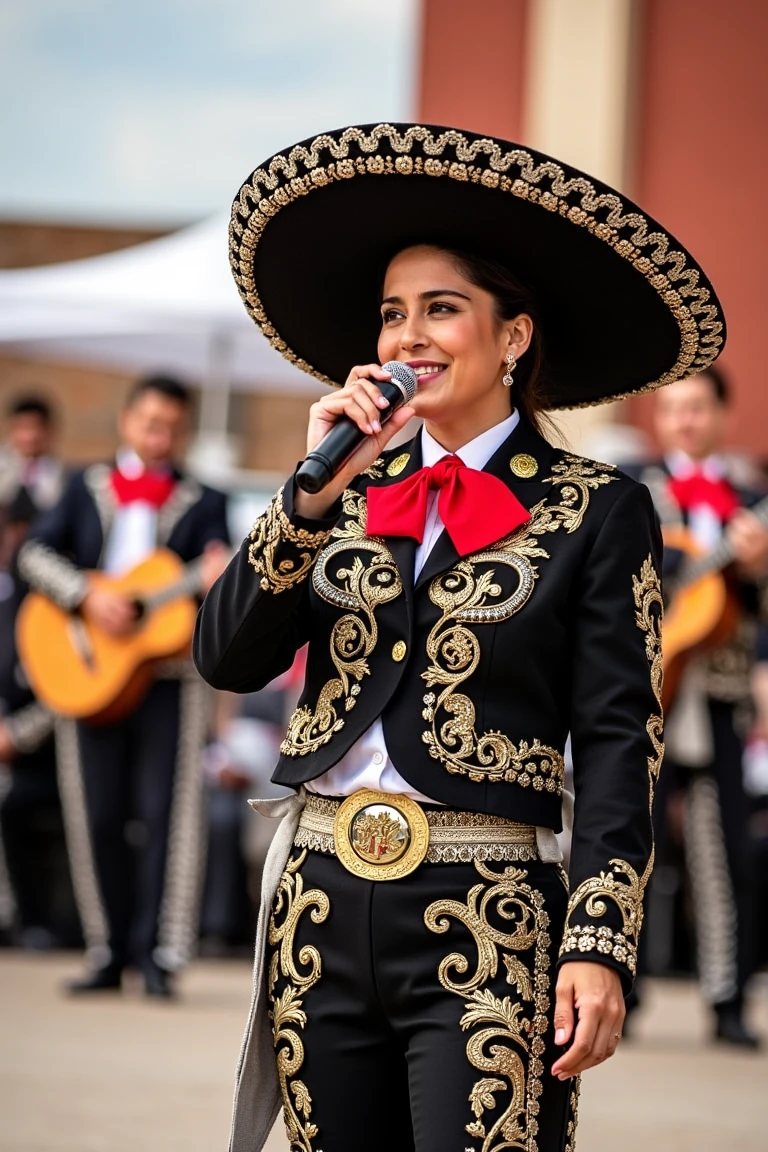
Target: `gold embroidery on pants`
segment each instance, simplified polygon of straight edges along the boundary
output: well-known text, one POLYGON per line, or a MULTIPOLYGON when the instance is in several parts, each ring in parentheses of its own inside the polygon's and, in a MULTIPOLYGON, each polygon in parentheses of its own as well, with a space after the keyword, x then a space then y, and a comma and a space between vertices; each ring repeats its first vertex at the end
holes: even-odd
POLYGON ((319 694, 314 709, 304 704, 293 712, 280 751, 285 755, 302 756, 312 752, 329 741, 346 724, 337 702, 343 698, 343 709, 348 712, 355 707, 363 678, 370 673, 368 661, 378 642, 378 626, 374 614, 380 606, 398 597, 403 591, 402 581, 394 559, 381 539, 365 536, 366 505, 365 496, 348 489, 342 499, 346 522, 333 528, 334 540, 321 551, 313 572, 313 588, 327 603, 349 610, 334 623, 330 638, 330 656, 338 675, 326 682, 319 694), (341 565, 336 571, 329 572, 331 561, 340 553, 348 553, 341 565), (372 559, 365 565, 357 554, 349 557, 349 549, 372 553, 372 559))
POLYGON ((575 1140, 578 1123, 578 1109, 581 1081, 580 1076, 574 1078, 571 1082, 572 1086, 569 1105, 569 1117, 566 1130, 566 1141, 565 1152, 575 1152, 575 1140))
POLYGON ((473 971, 469 959, 459 951, 448 954, 439 965, 438 976, 443 987, 465 1000, 466 1011, 459 1022, 463 1031, 474 1030, 467 1040, 468 1061, 483 1075, 473 1086, 469 1099, 474 1119, 464 1127, 469 1135, 482 1141, 481 1152, 500 1152, 504 1148, 536 1152, 546 1030, 550 999, 549 918, 542 894, 525 882, 528 872, 510 866, 498 873, 479 861, 474 865, 482 881, 470 889, 466 904, 445 898, 432 903, 424 914, 428 929, 439 934, 448 931, 452 917, 470 930, 477 953, 473 971), (484 985, 498 973, 500 957, 506 969, 506 981, 518 995, 498 998, 484 985), (488 918, 490 914, 513 925, 508 933, 494 927, 488 918), (533 949, 533 957, 526 962, 519 955, 533 949))
POLYGON ((281 878, 270 919, 268 938, 269 944, 274 950, 270 959, 269 990, 272 1007, 270 1013, 287 1135, 292 1148, 305 1152, 312 1152, 312 1141, 319 1131, 311 1120, 312 1100, 304 1082, 295 1077, 304 1062, 304 1046, 298 1031, 304 1030, 307 1020, 302 997, 320 979, 322 964, 318 949, 313 945, 306 945, 294 956, 295 935, 299 921, 307 909, 311 907, 310 918, 315 923, 322 923, 330 913, 329 897, 318 888, 305 891, 300 870, 308 854, 305 849, 299 856, 289 861, 281 878), (285 980, 281 993, 276 994, 276 985, 285 980))

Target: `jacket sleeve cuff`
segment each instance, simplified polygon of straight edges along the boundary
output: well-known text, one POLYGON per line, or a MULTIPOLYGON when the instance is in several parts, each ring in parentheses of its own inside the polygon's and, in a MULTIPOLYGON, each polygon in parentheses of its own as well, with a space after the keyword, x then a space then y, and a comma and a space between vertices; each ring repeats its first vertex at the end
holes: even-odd
POLYGON ((261 517, 256 522, 249 537, 248 560, 260 577, 260 585, 263 591, 278 594, 300 584, 309 574, 320 550, 328 541, 340 511, 340 505, 332 508, 329 515, 322 519, 312 520, 296 515, 294 508, 294 479, 279 490, 261 517))
POLYGON ((604 872, 579 884, 570 898, 558 963, 587 960, 602 963, 618 971, 626 994, 630 991, 636 974, 639 936, 643 918, 643 889, 639 878, 632 867, 624 861, 611 860, 612 871, 604 872))
POLYGON ((20 575, 32 588, 43 594, 65 611, 73 612, 80 606, 88 590, 88 576, 70 561, 40 541, 33 539, 24 543, 19 553, 18 566, 20 575))

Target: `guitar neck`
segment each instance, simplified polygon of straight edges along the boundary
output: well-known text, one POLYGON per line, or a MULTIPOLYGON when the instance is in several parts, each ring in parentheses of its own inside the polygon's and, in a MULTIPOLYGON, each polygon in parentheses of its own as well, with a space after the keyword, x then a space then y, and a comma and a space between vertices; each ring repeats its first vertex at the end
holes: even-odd
MULTIPOLYGON (((679 588, 692 583, 711 572, 722 571, 735 559, 730 543, 725 536, 711 552, 686 564, 680 578, 677 582, 679 588)), ((754 506, 748 510, 759 519, 764 526, 768 527, 768 497, 765 497, 754 506)))
POLYGON ((142 606, 146 612, 151 612, 179 598, 194 596, 197 591, 202 567, 202 559, 200 558, 186 565, 181 579, 142 599, 142 606))

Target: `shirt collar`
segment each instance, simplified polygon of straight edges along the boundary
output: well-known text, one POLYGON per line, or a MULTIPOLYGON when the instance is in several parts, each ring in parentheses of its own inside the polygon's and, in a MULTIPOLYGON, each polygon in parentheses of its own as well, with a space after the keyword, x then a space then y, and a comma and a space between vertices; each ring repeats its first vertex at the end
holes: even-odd
POLYGON ((717 481, 726 477, 727 469, 724 461, 721 456, 714 454, 702 460, 696 461, 682 450, 676 450, 669 453, 665 458, 668 469, 672 476, 684 479, 697 472, 701 472, 708 480, 717 481))
MULTIPOLYGON (((459 448, 455 453, 465 466, 481 471, 491 458, 518 425, 520 418, 518 411, 514 411, 510 416, 488 429, 459 448)), ((421 432, 422 466, 431 467, 449 453, 423 426, 421 432)))

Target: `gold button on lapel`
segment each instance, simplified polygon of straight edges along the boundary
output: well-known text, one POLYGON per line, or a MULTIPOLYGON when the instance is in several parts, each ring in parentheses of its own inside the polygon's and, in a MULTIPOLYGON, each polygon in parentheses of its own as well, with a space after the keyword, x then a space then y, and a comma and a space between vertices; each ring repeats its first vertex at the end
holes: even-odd
POLYGON ((410 458, 410 453, 403 453, 390 462, 386 469, 388 476, 393 477, 398 475, 404 470, 408 463, 410 458))
POLYGON ((392 651, 392 659, 397 662, 401 662, 405 657, 407 650, 407 646, 404 641, 400 640, 394 644, 392 651))
POLYGON ((512 457, 510 461, 510 468, 513 474, 520 478, 531 478, 537 473, 538 469, 537 461, 530 455, 522 453, 512 457))

